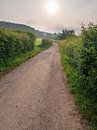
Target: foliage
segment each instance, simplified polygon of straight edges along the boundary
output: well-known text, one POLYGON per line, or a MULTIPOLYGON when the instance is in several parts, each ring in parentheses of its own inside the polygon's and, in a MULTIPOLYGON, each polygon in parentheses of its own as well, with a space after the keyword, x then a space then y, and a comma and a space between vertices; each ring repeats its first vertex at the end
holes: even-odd
POLYGON ((80 37, 75 37, 69 38, 62 42, 60 46, 61 47, 61 51, 62 61, 63 65, 68 77, 72 91, 75 93, 76 99, 77 104, 80 106, 80 109, 83 114, 83 116, 89 120, 92 124, 93 125, 95 130, 97 129, 97 124, 96 126, 97 118, 97 79, 97 25, 94 25, 90 23, 88 26, 88 28, 82 27, 82 32, 80 37))
POLYGON ((49 40, 46 41, 49 41, 44 43, 42 39, 41 38, 37 38, 35 41, 35 37, 33 33, 22 32, 18 31, 14 31, 6 29, 0 29, 0 78, 4 73, 5 75, 7 71, 8 72, 12 69, 19 65, 28 59, 34 56, 44 50, 48 48, 49 46, 50 48, 50 42, 49 40))
POLYGON ((52 40, 48 39, 42 39, 42 42, 40 46, 43 48, 47 48, 51 46, 52 46, 52 40))
POLYGON ((0 78, 4 73, 5 75, 7 71, 8 72, 18 66, 22 63, 29 59, 29 58, 33 57, 42 51, 42 49, 40 48, 36 48, 36 46, 33 50, 22 54, 17 55, 14 57, 10 57, 12 58, 8 59, 6 63, 4 62, 3 61, 1 65, 0 63, 0 78))
POLYGON ((57 38, 58 40, 62 40, 68 38, 66 37, 74 36, 75 32, 74 30, 70 30, 64 29, 66 30, 63 29, 61 33, 58 33, 57 38))
POLYGON ((81 50, 81 60, 82 58, 80 68, 80 73, 86 82, 85 82, 84 86, 87 86, 85 87, 87 88, 84 87, 85 90, 86 88, 86 95, 90 98, 90 97, 92 98, 93 96, 93 100, 96 101, 97 97, 97 85, 96 87, 97 79, 97 26, 90 23, 88 28, 86 30, 83 26, 82 31, 83 47, 81 50))
POLYGON ((35 36, 31 33, 22 32, 9 30, 4 29, 0 29, 0 62, 3 62, 9 59, 10 58, 22 53, 24 53, 28 51, 31 51, 32 50, 34 46, 35 36))

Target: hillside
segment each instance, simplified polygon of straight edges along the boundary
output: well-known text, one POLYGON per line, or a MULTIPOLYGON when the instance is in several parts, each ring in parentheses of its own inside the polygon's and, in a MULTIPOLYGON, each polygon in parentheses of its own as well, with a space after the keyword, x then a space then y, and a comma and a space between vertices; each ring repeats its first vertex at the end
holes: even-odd
POLYGON ((44 32, 37 30, 34 28, 26 25, 14 23, 2 21, 0 21, 0 28, 6 28, 14 30, 24 31, 29 32, 34 32, 35 33, 37 37, 48 38, 52 38, 53 36, 53 34, 45 32, 44 32))

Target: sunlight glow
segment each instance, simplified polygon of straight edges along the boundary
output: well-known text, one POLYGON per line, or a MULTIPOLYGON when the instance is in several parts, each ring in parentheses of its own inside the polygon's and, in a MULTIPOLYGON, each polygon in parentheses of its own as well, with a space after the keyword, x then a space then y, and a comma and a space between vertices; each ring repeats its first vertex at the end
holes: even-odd
POLYGON ((57 13, 58 9, 58 3, 55 1, 50 1, 46 3, 46 7, 47 11, 49 14, 53 14, 57 13))

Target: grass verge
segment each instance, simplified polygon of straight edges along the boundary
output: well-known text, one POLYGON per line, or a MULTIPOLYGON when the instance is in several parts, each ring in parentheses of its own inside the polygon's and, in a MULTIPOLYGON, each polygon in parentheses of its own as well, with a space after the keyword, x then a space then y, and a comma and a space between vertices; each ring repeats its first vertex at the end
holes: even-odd
POLYGON ((38 54, 45 49, 41 48, 35 47, 32 51, 21 54, 16 56, 12 58, 10 58, 4 62, 3 61, 0 65, 0 77, 5 74, 12 70, 13 69, 18 66, 32 57, 36 56, 38 54))
POLYGON ((61 58, 62 65, 64 69, 64 71, 66 74, 68 79, 68 83, 71 91, 74 95, 75 101, 79 108, 79 109, 83 116, 83 118, 88 120, 90 125, 91 125, 91 126, 90 130, 97 130, 96 119, 95 120, 96 116, 96 106, 97 106, 93 101, 92 99, 87 97, 87 96, 80 92, 82 91, 79 88, 79 78, 80 78, 78 73, 77 70, 76 70, 72 67, 68 61, 69 61, 68 56, 65 54, 64 45, 60 44, 60 48, 61 58))

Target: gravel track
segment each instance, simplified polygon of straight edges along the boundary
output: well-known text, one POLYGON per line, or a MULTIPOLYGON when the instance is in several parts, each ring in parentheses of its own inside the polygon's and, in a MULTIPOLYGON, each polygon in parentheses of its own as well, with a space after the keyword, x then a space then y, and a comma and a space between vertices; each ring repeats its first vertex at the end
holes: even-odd
POLYGON ((61 68, 59 49, 57 44, 54 44, 52 47, 33 58, 21 65, 11 72, 0 79, 0 130, 89 130, 88 126, 86 121, 83 121, 81 116, 78 111, 76 105, 74 104, 74 100, 68 89, 67 85, 67 81, 62 71, 62 66, 61 68))

